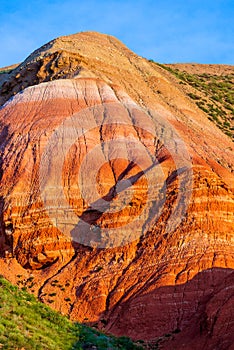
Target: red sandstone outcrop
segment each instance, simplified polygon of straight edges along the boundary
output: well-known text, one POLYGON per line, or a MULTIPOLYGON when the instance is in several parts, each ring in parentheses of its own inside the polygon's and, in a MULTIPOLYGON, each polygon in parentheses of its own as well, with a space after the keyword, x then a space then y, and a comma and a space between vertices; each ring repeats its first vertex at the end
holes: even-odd
POLYGON ((233 142, 214 126, 196 106, 168 77, 161 68, 150 64, 130 51, 115 38, 93 33, 83 33, 55 40, 35 52, 11 74, 1 87, 2 104, 6 101, 0 111, 1 135, 1 250, 0 273, 21 286, 25 285, 42 300, 73 319, 98 326, 118 335, 127 335, 135 339, 143 339, 157 344, 164 349, 229 349, 234 342, 233 315, 233 219, 234 206, 233 193, 233 142))

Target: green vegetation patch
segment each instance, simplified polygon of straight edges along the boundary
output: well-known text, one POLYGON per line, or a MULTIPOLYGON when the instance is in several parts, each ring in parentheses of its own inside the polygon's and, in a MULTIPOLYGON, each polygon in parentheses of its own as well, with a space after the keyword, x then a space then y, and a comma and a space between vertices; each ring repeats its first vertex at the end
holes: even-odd
POLYGON ((222 75, 213 75, 205 73, 201 74, 191 74, 181 70, 157 63, 161 67, 167 70, 180 80, 180 85, 191 85, 198 93, 188 93, 188 95, 197 105, 203 111, 208 114, 208 119, 214 122, 223 132, 234 140, 234 74, 222 75))
POLYGON ((128 338, 124 337, 117 338, 113 336, 106 335, 101 332, 86 326, 77 323, 73 323, 67 318, 52 310, 44 304, 39 302, 35 297, 27 292, 25 288, 21 289, 13 285, 0 276, 0 348, 12 350, 15 349, 55 350, 78 349, 130 349, 128 350, 143 349, 128 338))
POLYGON ((1 70, 0 68, 0 74, 9 74, 14 70, 12 69, 3 69, 1 70))

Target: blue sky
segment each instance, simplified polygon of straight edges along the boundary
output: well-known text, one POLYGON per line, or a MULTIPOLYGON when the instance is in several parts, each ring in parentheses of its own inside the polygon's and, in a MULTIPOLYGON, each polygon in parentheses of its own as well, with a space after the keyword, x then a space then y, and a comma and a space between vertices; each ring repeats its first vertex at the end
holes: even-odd
POLYGON ((41 0, 13 1, 0 0, 0 67, 20 62, 24 59, 34 50, 55 37, 76 33, 82 31, 98 31, 116 36, 130 48, 138 54, 162 63, 185 62, 234 64, 234 0, 129 0, 123 1, 103 0, 97 1, 89 0, 85 1, 81 0, 53 0, 49 1, 41 0))

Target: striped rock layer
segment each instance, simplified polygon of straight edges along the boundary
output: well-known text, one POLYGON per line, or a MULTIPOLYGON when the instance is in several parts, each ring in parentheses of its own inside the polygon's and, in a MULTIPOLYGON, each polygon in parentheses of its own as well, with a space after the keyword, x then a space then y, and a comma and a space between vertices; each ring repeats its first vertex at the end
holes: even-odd
POLYGON ((234 260, 233 217, 234 208, 233 191, 233 145, 230 139, 208 120, 160 67, 155 66, 131 52, 115 38, 93 33, 83 33, 78 35, 57 39, 34 53, 1 84, 2 107, 0 111, 1 139, 1 228, 0 245, 1 249, 0 272, 13 282, 26 287, 38 296, 41 300, 75 320, 97 326, 117 335, 125 335, 157 344, 163 349, 229 349, 234 342, 233 315, 234 260))

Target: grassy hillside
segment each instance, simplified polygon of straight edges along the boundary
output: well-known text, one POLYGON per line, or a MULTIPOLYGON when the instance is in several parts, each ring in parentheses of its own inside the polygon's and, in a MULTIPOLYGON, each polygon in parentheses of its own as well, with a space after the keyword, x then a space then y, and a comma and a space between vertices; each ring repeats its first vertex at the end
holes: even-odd
POLYGON ((12 65, 0 68, 0 74, 4 74, 8 73, 6 74, 13 72, 11 71, 20 65, 18 64, 14 64, 12 65))
POLYGON ((20 290, 0 276, 0 349, 22 349, 26 350, 31 349, 41 350, 52 349, 56 350, 77 349, 140 349, 142 348, 134 344, 127 337, 116 338, 112 336, 108 336, 94 329, 78 324, 73 323, 65 317, 54 311, 45 305, 37 301, 33 295, 27 293, 25 289, 20 290))
POLYGON ((194 100, 198 107, 207 113, 209 119, 215 123, 223 132, 234 140, 234 70, 221 75, 209 73, 201 73, 193 74, 181 69, 176 68, 176 65, 159 65, 171 73, 179 79, 179 83, 190 98, 194 100))

